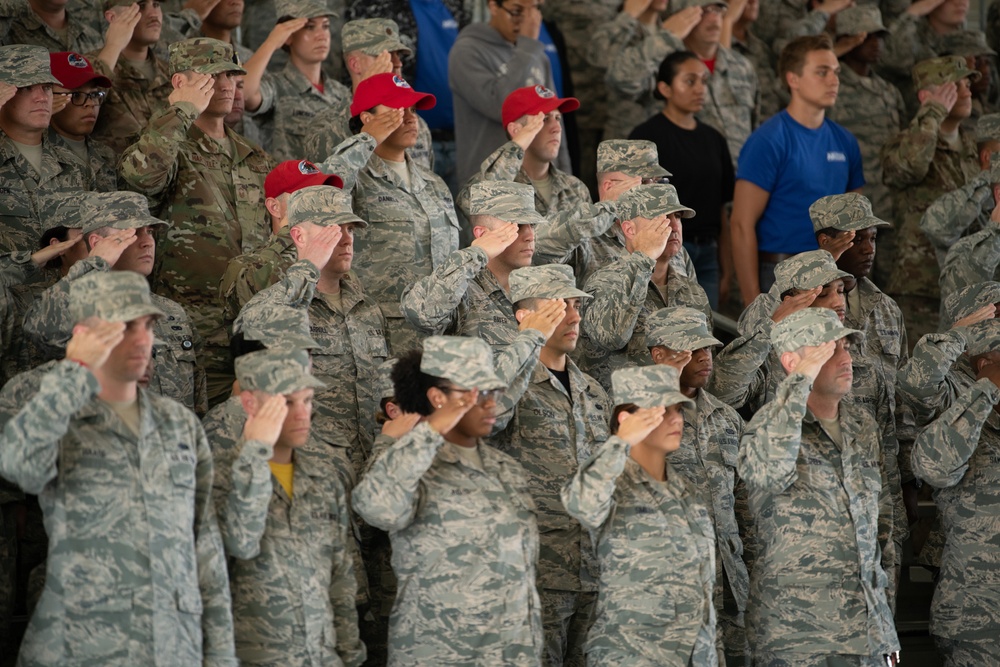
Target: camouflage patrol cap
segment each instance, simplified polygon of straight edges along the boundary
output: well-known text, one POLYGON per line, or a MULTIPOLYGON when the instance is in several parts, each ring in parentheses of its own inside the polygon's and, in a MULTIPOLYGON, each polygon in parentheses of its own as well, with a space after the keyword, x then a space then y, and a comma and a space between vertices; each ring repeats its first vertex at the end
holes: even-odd
POLYGON ((939 52, 943 54, 970 57, 989 55, 996 56, 997 52, 987 44, 985 33, 977 30, 961 30, 940 36, 940 45, 939 52))
POLYGON ((322 226, 344 225, 354 223, 361 227, 367 227, 368 223, 357 216, 353 211, 350 193, 334 186, 320 185, 306 187, 293 192, 289 197, 287 216, 291 227, 307 222, 322 226))
POLYGON ((147 315, 161 317, 165 315, 152 301, 149 286, 145 278, 139 274, 131 271, 92 271, 70 282, 70 315, 73 323, 78 323, 91 317, 97 317, 108 322, 128 322, 147 315))
POLYGON ((981 143, 989 141, 1000 141, 1000 113, 993 113, 981 116, 977 121, 975 133, 975 139, 977 143, 981 143))
POLYGON ((675 368, 664 365, 652 365, 643 367, 632 367, 620 369, 613 372, 611 377, 613 402, 615 406, 629 404, 634 404, 641 408, 649 408, 682 404, 693 406, 693 402, 681 393, 679 384, 680 372, 675 368))
POLYGON ((433 336, 424 340, 420 371, 435 377, 447 379, 458 388, 487 390, 505 388, 505 383, 495 374, 492 350, 486 342, 479 338, 456 336, 433 336))
POLYGON ((984 306, 1000 303, 1000 282, 990 281, 985 281, 966 286, 960 290, 949 295, 944 301, 943 306, 944 314, 948 324, 952 325, 961 319, 970 315, 984 306))
POLYGON ((775 275, 775 283, 780 295, 792 289, 809 290, 824 286, 835 280, 851 277, 850 274, 839 269, 833 257, 828 251, 820 249, 797 254, 777 264, 774 271, 775 275))
POLYGON ((659 164, 656 144, 647 140, 636 140, 614 139, 600 142, 597 149, 596 173, 605 173, 620 172, 633 177, 654 178, 669 177, 673 175, 659 164))
POLYGON ((867 197, 857 193, 847 193, 825 196, 815 201, 809 208, 809 214, 813 224, 814 233, 826 228, 832 228, 844 231, 856 231, 870 228, 891 226, 890 223, 874 216, 870 201, 867 197))
POLYGON ((676 351, 692 351, 711 346, 719 346, 723 343, 714 337, 709 329, 707 318, 704 313, 689 307, 680 306, 659 309, 647 318, 646 347, 664 346, 676 351))
POLYGON ((147 199, 137 192, 125 191, 115 191, 111 192, 92 192, 80 193, 80 214, 83 221, 82 228, 84 234, 89 234, 96 230, 107 227, 120 230, 133 229, 149 226, 168 226, 167 222, 152 216, 149 212, 147 199))
POLYGON ((258 342, 269 348, 278 348, 315 349, 322 346, 310 336, 310 323, 307 310, 251 299, 238 315, 233 324, 233 334, 241 333, 245 340, 258 342))
POLYGON ((856 5, 839 12, 836 16, 836 35, 856 35, 866 33, 870 35, 880 33, 884 34, 889 32, 885 26, 878 5, 856 5))
POLYGON ((402 42, 398 24, 393 20, 381 18, 351 20, 343 26, 341 34, 342 38, 343 52, 360 51, 371 56, 377 56, 384 51, 394 52, 403 51, 408 54, 412 52, 410 48, 402 42))
POLYGON ((966 353, 970 357, 992 352, 1000 351, 1000 319, 990 319, 975 324, 969 327, 966 333, 967 344, 966 353))
POLYGON ((13 44, 0 47, 0 81, 21 88, 39 84, 47 84, 60 85, 59 81, 51 72, 49 52, 41 46, 22 44, 13 44))
POLYGON ((338 16, 338 14, 331 8, 326 0, 275 0, 276 17, 279 19, 288 17, 295 18, 305 18, 309 19, 327 16, 338 16))
POLYGON ((235 373, 241 390, 258 391, 273 395, 282 394, 289 394, 308 388, 323 388, 327 386, 310 373, 311 365, 309 353, 302 349, 286 348, 284 349, 270 349, 253 352, 243 355, 235 360, 235 373))
POLYGON ((530 185, 506 181, 484 181, 470 185, 470 215, 488 215, 509 223, 534 225, 546 222, 545 218, 536 212, 534 201, 535 189, 530 185))
POLYGON ((969 77, 974 81, 980 80, 981 76, 980 72, 968 68, 965 58, 961 56, 944 56, 921 61, 915 64, 912 70, 912 76, 915 87, 918 91, 937 85, 952 82, 957 82, 964 78, 969 77))
POLYGON ((850 336, 857 341, 862 332, 844 326, 835 312, 827 308, 805 308, 789 315, 773 326, 771 334, 772 346, 776 352, 781 353, 794 351, 804 346, 816 346, 850 336))
POLYGON ((681 204, 675 187, 668 184, 644 184, 630 190, 622 195, 617 201, 620 220, 630 220, 640 217, 651 219, 661 215, 668 215, 672 213, 678 213, 681 218, 689 219, 695 217, 695 211, 681 204))
POLYGON ((704 7, 712 5, 719 5, 728 7, 728 0, 671 0, 669 7, 671 14, 674 14, 690 7, 704 7))
POLYGON ((395 397, 395 392, 394 385, 391 374, 398 360, 394 358, 388 358, 379 365, 377 383, 376 389, 377 389, 376 395, 379 401, 386 399, 391 399, 395 397))
POLYGON ((550 299, 593 298, 590 294, 577 288, 574 274, 570 266, 562 264, 546 264, 548 265, 522 267, 510 272, 509 279, 510 300, 513 305, 524 299, 533 298, 550 299))
POLYGON ((82 229, 84 225, 81 209, 82 198, 79 191, 64 192, 47 194, 39 198, 40 216, 42 223, 42 236, 59 227, 70 229, 82 229))
POLYGON ((246 74, 232 45, 219 40, 203 37, 197 37, 169 44, 169 70, 171 75, 177 73, 191 70, 202 74, 216 74, 229 71, 241 74, 246 74))

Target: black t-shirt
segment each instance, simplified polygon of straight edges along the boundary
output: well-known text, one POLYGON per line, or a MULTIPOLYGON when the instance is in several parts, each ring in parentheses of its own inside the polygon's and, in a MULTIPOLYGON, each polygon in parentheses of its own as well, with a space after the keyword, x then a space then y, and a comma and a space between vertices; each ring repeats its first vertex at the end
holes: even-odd
POLYGON ((683 129, 672 122, 663 114, 659 113, 634 129, 628 138, 648 140, 656 143, 660 164, 673 174, 669 182, 676 187, 682 204, 695 210, 697 216, 682 221, 684 241, 705 242, 718 238, 721 228, 721 210, 723 205, 732 201, 735 181, 734 169, 725 137, 715 129, 701 122, 692 130, 683 129))
POLYGON ((562 371, 552 370, 554 369, 549 369, 552 374, 559 380, 569 394, 572 395, 572 392, 570 388, 570 383, 568 367, 562 371))

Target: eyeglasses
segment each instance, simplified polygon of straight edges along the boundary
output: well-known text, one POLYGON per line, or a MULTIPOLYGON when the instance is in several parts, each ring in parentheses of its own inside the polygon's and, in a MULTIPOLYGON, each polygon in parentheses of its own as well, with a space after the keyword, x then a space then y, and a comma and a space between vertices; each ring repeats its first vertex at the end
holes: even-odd
POLYGON ((709 13, 713 13, 723 15, 723 16, 727 13, 728 9, 727 5, 714 4, 704 6, 704 12, 709 13))
POLYGON ((497 6, 508 14, 512 20, 518 20, 524 17, 525 13, 532 10, 538 10, 541 5, 524 6, 520 6, 515 10, 511 10, 497 2, 497 6))
POLYGON ((669 177, 650 177, 641 179, 641 184, 669 184, 670 182, 669 177))
POLYGON ((54 92, 53 95, 66 95, 70 96, 70 102, 76 106, 85 106, 88 100, 93 101, 97 105, 101 105, 107 94, 107 91, 98 91, 88 92, 77 91, 73 92, 54 92))
MULTIPOLYGON (((491 401, 497 402, 504 394, 506 390, 502 389, 481 390, 479 391, 476 404, 481 406, 491 401)), ((450 387, 444 390, 445 391, 451 393, 468 393, 473 390, 462 389, 450 387)))

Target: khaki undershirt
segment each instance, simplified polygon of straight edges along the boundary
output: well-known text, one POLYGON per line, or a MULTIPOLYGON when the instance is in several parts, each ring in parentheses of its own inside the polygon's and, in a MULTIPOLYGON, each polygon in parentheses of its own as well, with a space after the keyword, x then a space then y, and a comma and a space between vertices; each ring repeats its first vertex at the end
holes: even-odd
POLYGON ((41 173, 42 155, 42 144, 32 145, 27 145, 11 140, 14 145, 23 156, 39 174, 41 173))
POLYGON ((530 179, 531 183, 535 190, 544 202, 551 207, 553 192, 553 181, 551 174, 547 174, 545 178, 541 180, 530 179))
POLYGON ((483 462, 477 445, 474 447, 465 447, 449 443, 452 449, 461 462, 468 467, 479 469, 483 469, 483 462))
POLYGON ((411 190, 411 177, 405 161, 398 162, 387 160, 383 160, 387 167, 398 176, 405 186, 407 190, 411 190))
POLYGON ((860 315, 861 311, 861 301, 858 287, 856 287, 846 294, 846 299, 848 312, 854 315, 860 315))
POLYGON ((331 309, 339 314, 343 314, 343 305, 342 292, 330 293, 321 292, 320 296, 331 309))
POLYGON ((141 74, 146 80, 152 80, 155 76, 156 71, 155 66, 155 62, 148 57, 140 60, 125 59, 130 66, 141 74))
POLYGON ((102 399, 128 428, 137 436, 140 434, 140 411, 137 397, 135 400, 121 402, 102 399))
POLYGON ((829 419, 816 418, 826 432, 838 446, 843 446, 843 436, 840 424, 839 423, 839 418, 829 419))
POLYGON ((87 151, 86 140, 72 140, 66 137, 61 137, 69 149, 78 157, 83 161, 87 163, 88 156, 87 151))

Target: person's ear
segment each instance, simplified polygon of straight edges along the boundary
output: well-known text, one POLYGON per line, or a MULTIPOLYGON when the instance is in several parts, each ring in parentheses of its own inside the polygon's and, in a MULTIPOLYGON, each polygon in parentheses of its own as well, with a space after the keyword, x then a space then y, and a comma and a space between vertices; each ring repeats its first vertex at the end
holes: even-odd
POLYGON ((403 412, 397 404, 391 401, 388 401, 385 406, 385 412, 387 417, 392 420, 399 418, 403 413, 403 412))
POLYGON ((295 225, 290 228, 289 234, 296 246, 302 246, 306 244, 307 239, 307 235, 302 225, 295 225))
POLYGON ((658 81, 656 85, 656 89, 665 100, 670 100, 671 88, 666 83, 662 81, 658 81))
POLYGON ((660 364, 665 361, 665 357, 666 353, 665 349, 661 346, 655 346, 650 349, 650 353, 655 365, 656 364, 660 364))
POLYGON ((486 234, 490 230, 486 227, 481 225, 475 225, 472 229, 473 236, 478 239, 479 238, 486 234))
POLYGON ((240 392, 240 401, 244 411, 248 417, 254 416, 259 408, 258 402, 256 397, 252 391, 245 390, 240 392))
POLYGON ((793 351, 789 352, 784 352, 780 355, 780 359, 782 366, 788 374, 792 373, 801 361, 801 356, 796 352, 793 351))
POLYGON ((917 93, 918 100, 921 104, 929 97, 930 93, 928 90, 921 89, 917 93))
POLYGON ((426 395, 433 409, 437 409, 441 408, 447 400, 447 394, 438 387, 431 387, 427 390, 426 395))
POLYGON ((637 230, 634 221, 630 220, 624 220, 620 223, 623 233, 627 239, 632 239, 636 234, 637 230))

